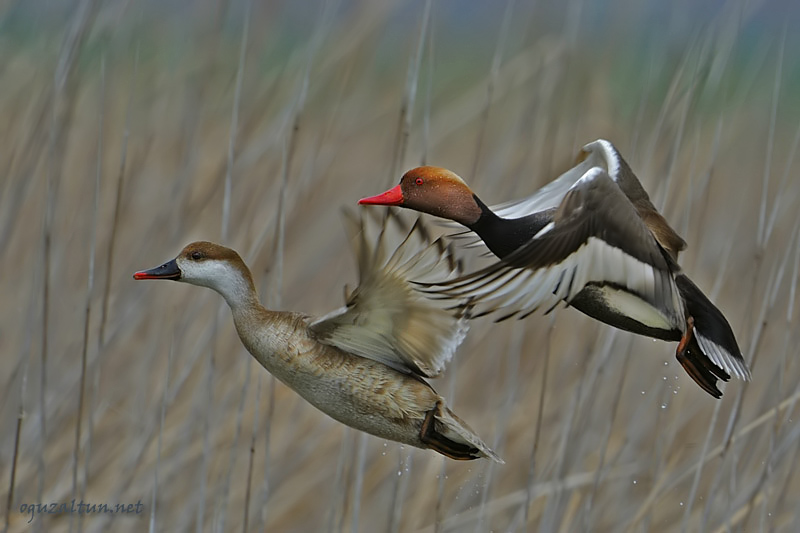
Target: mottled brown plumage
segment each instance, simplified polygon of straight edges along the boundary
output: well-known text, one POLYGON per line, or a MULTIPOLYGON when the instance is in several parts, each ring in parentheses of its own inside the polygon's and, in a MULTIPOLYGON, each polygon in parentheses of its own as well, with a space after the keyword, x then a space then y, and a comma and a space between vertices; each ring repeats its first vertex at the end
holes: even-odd
MULTIPOLYGON (((322 318, 314 318, 301 313, 272 311, 264 308, 259 302, 249 269, 234 250, 209 242, 195 242, 185 247, 175 259, 157 268, 135 273, 135 279, 172 279, 211 288, 220 293, 230 306, 235 326, 243 344, 262 366, 316 407, 342 423, 373 435, 421 448, 429 448, 454 459, 465 460, 487 457, 502 462, 465 423, 453 414, 423 376, 440 372, 467 331, 463 315, 466 308, 461 301, 439 302, 426 296, 409 283, 409 277, 449 277, 455 264, 441 243, 430 243, 418 224, 409 230, 407 237, 394 251, 387 250, 385 226, 379 229, 381 237, 377 243, 366 240, 364 224, 350 220, 356 224, 355 249, 359 262, 361 283, 345 307, 322 318), (405 320, 394 319, 399 313, 405 320)), ((393 224, 391 216, 384 224, 393 224)))

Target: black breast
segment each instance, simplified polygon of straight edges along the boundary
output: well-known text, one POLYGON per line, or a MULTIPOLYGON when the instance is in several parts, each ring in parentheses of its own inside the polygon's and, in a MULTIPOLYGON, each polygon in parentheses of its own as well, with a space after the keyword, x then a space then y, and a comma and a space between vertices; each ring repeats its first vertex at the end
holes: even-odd
POLYGON ((513 219, 500 218, 476 197, 475 199, 482 211, 480 218, 473 224, 468 227, 478 234, 493 254, 502 259, 527 243, 545 226, 551 221, 555 209, 550 209, 519 218, 513 219))

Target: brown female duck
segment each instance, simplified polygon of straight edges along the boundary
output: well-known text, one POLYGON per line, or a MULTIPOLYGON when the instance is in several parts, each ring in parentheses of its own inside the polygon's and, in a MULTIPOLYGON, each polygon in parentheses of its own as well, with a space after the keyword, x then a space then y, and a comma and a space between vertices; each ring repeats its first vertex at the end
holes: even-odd
POLYGON ((209 242, 197 242, 187 245, 176 258, 156 268, 135 273, 136 280, 157 279, 174 280, 210 288, 221 294, 231 309, 235 326, 243 344, 262 366, 316 407, 338 421, 370 434, 421 448, 429 448, 453 459, 468 460, 485 457, 502 462, 463 421, 446 406, 445 402, 423 378, 436 376, 441 372, 466 334, 465 307, 456 304, 455 310, 425 295, 409 282, 410 278, 436 279, 456 273, 456 263, 440 241, 431 243, 419 222, 412 227, 401 245, 389 253, 386 242, 387 227, 381 228, 379 241, 373 246, 366 237, 363 220, 359 223, 350 219, 357 232, 354 249, 359 269, 360 283, 348 299, 346 306, 318 319, 299 313, 267 310, 260 304, 249 269, 234 250, 209 242))

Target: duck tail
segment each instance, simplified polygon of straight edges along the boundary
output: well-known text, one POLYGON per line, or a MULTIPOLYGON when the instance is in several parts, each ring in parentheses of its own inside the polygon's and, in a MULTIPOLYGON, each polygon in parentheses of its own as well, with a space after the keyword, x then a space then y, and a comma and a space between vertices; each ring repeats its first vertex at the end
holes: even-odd
POLYGON ((722 393, 717 386, 718 379, 725 381, 729 381, 730 375, 711 361, 703 352, 700 348, 696 337, 693 335, 684 351, 679 351, 676 355, 677 359, 684 369, 695 382, 705 391, 717 399, 721 398, 722 393))
POLYGON ((480 458, 489 458, 503 465, 503 460, 482 441, 469 427, 466 423, 459 418, 440 400, 434 408, 427 413, 422 425, 420 436, 423 443, 429 448, 443 455, 456 460, 472 460, 480 458))
POLYGON ((721 312, 685 274, 679 274, 675 279, 679 291, 685 303, 687 316, 693 318, 694 330, 685 354, 679 355, 678 359, 693 379, 705 390, 717 398, 722 394, 716 386, 717 378, 727 382, 732 375, 747 381, 751 378, 751 373, 745 361, 729 323, 721 312))

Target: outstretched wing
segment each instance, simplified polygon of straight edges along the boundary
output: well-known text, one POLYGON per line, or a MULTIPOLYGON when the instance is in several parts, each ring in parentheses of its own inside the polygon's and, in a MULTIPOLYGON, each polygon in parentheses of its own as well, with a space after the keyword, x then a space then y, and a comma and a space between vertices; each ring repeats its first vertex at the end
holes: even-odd
MULTIPOLYGON (((648 228, 654 235, 661 246, 676 260, 680 251, 686 249, 686 242, 681 238, 652 204, 648 195, 626 161, 612 143, 603 139, 599 139, 583 146, 573 167, 528 197, 495 205, 489 207, 494 213, 503 218, 520 218, 558 206, 575 183, 592 167, 602 167, 632 204, 648 228)), ((457 223, 447 222, 443 224, 454 229, 449 237, 462 240, 465 247, 480 247, 484 245, 478 236, 469 230, 457 229, 457 223)))
MULTIPOLYGON (((608 169, 605 154, 602 150, 594 149, 598 140, 585 146, 581 154, 583 158, 574 166, 552 181, 542 187, 531 195, 524 198, 513 200, 490 206, 488 208, 501 218, 520 218, 558 206, 562 201, 567 193, 586 172, 593 167, 598 166, 608 169)), ((461 241, 461 245, 468 248, 485 247, 484 243, 474 232, 465 229, 455 222, 451 221, 437 221, 437 224, 452 229, 447 238, 461 241)))
POLYGON ((501 319, 517 315, 521 318, 539 309, 550 310, 562 301, 568 302, 589 283, 614 287, 635 295, 650 304, 656 315, 648 318, 654 325, 678 327, 683 323, 683 310, 673 276, 677 267, 656 241, 628 199, 603 168, 593 167, 577 180, 564 196, 554 215, 553 220, 524 246, 502 260, 474 273, 441 283, 426 285, 427 291, 449 298, 470 298, 476 309, 474 316, 502 311, 501 319))
POLYGON ((452 278, 460 274, 458 263, 442 240, 432 240, 419 217, 413 225, 405 224, 393 210, 386 210, 380 220, 366 219, 363 210, 358 218, 351 212, 345 213, 359 272, 359 285, 347 299, 346 306, 313 322, 309 327, 320 341, 357 355, 379 361, 396 369, 433 378, 441 373, 466 335, 468 306, 460 297, 440 299, 425 293, 409 281, 433 281, 452 278))

